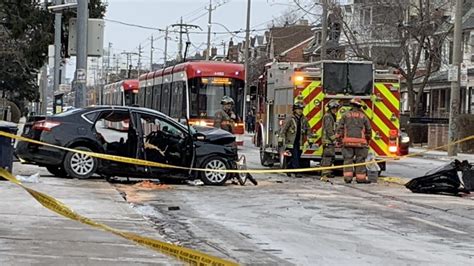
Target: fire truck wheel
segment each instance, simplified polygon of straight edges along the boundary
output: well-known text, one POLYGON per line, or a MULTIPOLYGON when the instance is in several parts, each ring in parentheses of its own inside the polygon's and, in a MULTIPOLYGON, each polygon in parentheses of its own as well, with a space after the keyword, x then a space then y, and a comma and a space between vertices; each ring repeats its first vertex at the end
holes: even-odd
POLYGON ((271 155, 271 154, 268 153, 264 151, 263 147, 261 147, 260 152, 260 157, 261 165, 263 166, 270 167, 274 165, 273 159, 271 155))

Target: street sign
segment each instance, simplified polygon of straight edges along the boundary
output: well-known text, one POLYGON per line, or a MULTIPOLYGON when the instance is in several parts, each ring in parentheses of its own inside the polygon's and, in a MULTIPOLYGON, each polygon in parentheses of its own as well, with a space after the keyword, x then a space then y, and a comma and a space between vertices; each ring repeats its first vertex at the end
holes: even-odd
POLYGON ((86 83, 87 77, 86 70, 84 69, 77 69, 76 72, 76 83, 86 83))
POLYGON ((448 72, 448 81, 450 82, 457 81, 458 75, 458 67, 453 65, 450 65, 448 72))

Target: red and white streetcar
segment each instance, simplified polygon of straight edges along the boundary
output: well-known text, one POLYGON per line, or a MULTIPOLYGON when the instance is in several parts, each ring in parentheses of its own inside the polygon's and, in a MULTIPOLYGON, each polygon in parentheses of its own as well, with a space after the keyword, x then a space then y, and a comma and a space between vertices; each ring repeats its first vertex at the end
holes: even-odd
POLYGON ((135 79, 130 79, 128 80, 124 80, 117 82, 105 85, 103 92, 103 104, 108 105, 131 106, 137 104, 137 97, 139 90, 139 81, 135 79))
POLYGON ((186 62, 172 66, 149 73, 141 75, 139 79, 139 86, 138 105, 157 110, 178 120, 188 116, 190 124, 204 126, 213 126, 214 116, 222 107, 220 103, 223 96, 229 96, 235 100, 234 112, 239 116, 239 120, 234 131, 238 145, 243 145, 243 139, 244 130, 243 117, 244 114, 243 109, 245 99, 244 94, 244 66, 240 64, 210 61, 197 61, 193 62, 186 62))

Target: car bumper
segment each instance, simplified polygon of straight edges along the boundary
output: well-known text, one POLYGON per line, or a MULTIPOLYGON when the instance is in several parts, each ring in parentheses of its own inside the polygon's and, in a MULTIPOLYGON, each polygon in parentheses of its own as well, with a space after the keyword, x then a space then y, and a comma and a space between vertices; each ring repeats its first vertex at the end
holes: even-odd
POLYGON ((41 165, 58 165, 62 164, 63 159, 65 155, 65 152, 51 147, 43 146, 20 141, 17 145, 15 152, 18 157, 28 163, 36 164, 41 165))

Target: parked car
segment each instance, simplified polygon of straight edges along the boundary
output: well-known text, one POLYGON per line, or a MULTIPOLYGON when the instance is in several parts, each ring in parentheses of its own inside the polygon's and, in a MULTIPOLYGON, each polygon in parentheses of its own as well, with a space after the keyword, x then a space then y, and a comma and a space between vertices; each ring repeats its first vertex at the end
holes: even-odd
MULTIPOLYGON (((44 117, 32 117, 25 125, 22 136, 36 140, 60 146, 82 150, 141 159, 178 166, 211 169, 235 169, 238 158, 237 147, 234 135, 220 129, 210 128, 199 131, 192 127, 186 126, 159 112, 147 108, 106 106, 98 106, 71 110, 60 114, 44 117)), ((16 151, 17 156, 27 163, 34 164, 46 167, 53 174, 59 176, 67 176, 75 178, 88 178, 95 174, 106 176, 115 176, 145 178, 200 178, 205 184, 214 185, 222 185, 233 175, 229 173, 206 171, 201 172, 157 167, 149 167, 99 159, 82 154, 27 142, 20 141, 17 146, 16 151)))
POLYGON ((402 131, 401 131, 399 139, 399 144, 398 155, 401 156, 407 155, 409 153, 410 139, 410 138, 406 132, 402 131))

